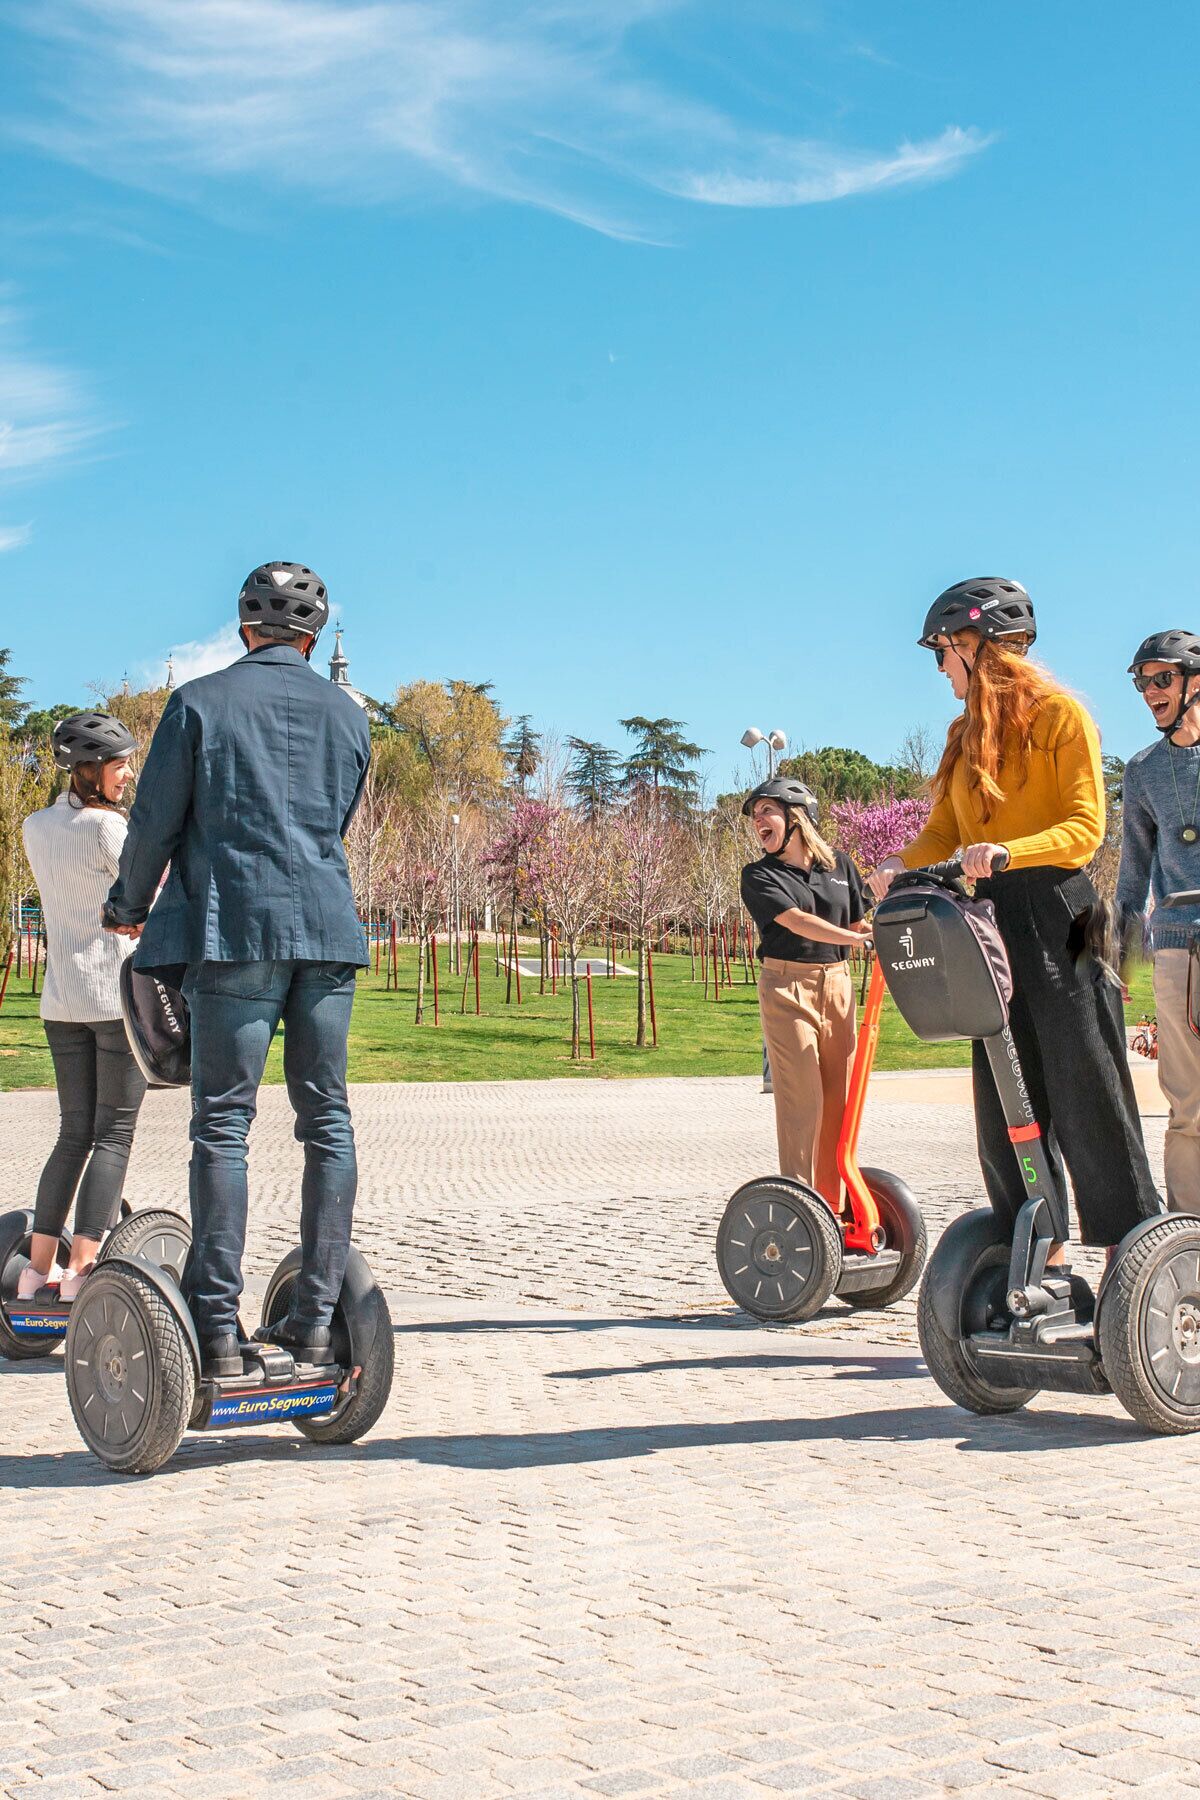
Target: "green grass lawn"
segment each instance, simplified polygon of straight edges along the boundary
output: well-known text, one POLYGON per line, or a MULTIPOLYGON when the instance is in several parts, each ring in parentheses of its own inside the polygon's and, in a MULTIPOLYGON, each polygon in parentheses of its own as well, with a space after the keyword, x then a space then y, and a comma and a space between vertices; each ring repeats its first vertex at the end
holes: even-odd
MULTIPOLYGON (((481 1016, 475 1017, 472 985, 466 1015, 461 1014, 462 979, 441 978, 441 1023, 434 1027, 430 989, 425 1026, 414 1025, 416 958, 412 947, 402 947, 400 991, 386 992, 383 975, 365 972, 360 978, 350 1039, 350 1078, 356 1082, 561 1078, 585 1079, 669 1075, 749 1075, 761 1067, 756 991, 735 968, 733 984, 716 1003, 691 976, 687 956, 654 959, 659 1048, 636 1049, 636 978, 592 978, 598 1055, 594 1064, 587 1056, 586 997, 582 993, 584 1061, 573 1065, 569 1056, 570 984, 539 994, 537 980, 523 979, 523 1005, 504 1004, 505 981, 481 946, 481 1016)), ((51 1062, 28 979, 12 979, 0 1017, 0 1090, 54 1086, 51 1062)), ((915 1039, 887 1000, 876 1067, 886 1070, 958 1067, 969 1064, 969 1044, 923 1044, 915 1039)), ((1127 1013, 1131 1023, 1153 1008, 1148 967, 1137 972, 1127 1013)), ((281 1043, 275 1042, 266 1079, 281 1080, 281 1043)))

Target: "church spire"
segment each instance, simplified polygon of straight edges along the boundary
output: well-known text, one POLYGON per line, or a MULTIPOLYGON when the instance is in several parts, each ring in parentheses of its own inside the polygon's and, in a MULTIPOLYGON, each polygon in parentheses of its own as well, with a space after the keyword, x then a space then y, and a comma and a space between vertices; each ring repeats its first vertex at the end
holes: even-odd
POLYGON ((350 686, 348 674, 349 662, 342 648, 342 629, 340 625, 336 628, 334 650, 329 662, 330 680, 336 684, 346 687, 350 686))

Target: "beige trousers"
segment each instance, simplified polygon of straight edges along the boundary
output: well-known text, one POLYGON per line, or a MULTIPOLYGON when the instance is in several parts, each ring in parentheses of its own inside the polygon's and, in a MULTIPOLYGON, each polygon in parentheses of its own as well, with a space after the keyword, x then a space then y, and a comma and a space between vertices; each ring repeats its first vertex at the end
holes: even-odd
POLYGON ((761 965, 758 993, 763 1033, 770 1061, 774 1098, 780 1172, 816 1188, 840 1212, 842 1190, 836 1162, 836 1147, 845 1107, 856 1034, 854 982, 848 963, 818 964, 766 958, 761 965))
POLYGON ((1158 1078, 1170 1109, 1164 1147, 1164 1170, 1169 1206, 1174 1211, 1200 1211, 1200 1042, 1187 1025, 1187 977, 1189 954, 1185 949, 1163 949, 1154 953, 1153 980, 1158 1026, 1158 1078))

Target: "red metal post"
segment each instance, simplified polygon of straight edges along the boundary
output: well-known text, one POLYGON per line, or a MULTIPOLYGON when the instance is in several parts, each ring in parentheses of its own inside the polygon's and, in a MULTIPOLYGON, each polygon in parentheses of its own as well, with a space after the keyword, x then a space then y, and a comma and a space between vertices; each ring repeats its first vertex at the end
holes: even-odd
POLYGON ((2 982, 0 982, 0 1008, 2 1008, 6 992, 14 955, 14 949, 10 945, 2 982))

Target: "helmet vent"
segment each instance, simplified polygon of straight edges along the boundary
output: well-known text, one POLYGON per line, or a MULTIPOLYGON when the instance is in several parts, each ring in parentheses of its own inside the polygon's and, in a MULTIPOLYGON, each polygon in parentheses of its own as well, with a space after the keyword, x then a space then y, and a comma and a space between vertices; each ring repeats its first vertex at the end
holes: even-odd
POLYGON ((256 613, 261 613, 262 609, 262 601, 252 596, 247 596, 243 603, 245 610, 256 613))

